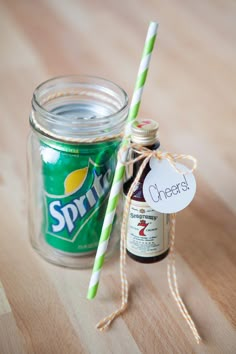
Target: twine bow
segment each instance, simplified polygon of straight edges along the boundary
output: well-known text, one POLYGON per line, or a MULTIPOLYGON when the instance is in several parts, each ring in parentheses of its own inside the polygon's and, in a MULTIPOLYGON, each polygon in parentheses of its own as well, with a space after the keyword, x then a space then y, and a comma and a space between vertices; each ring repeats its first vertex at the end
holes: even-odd
MULTIPOLYGON (((139 160, 143 160, 139 170, 130 188, 126 198, 121 229, 120 254, 120 268, 121 292, 122 302, 120 308, 115 311, 106 317, 97 324, 97 328, 102 331, 109 327, 113 320, 124 312, 128 305, 128 284, 126 272, 126 237, 128 218, 131 200, 131 197, 134 192, 136 185, 140 178, 146 166, 152 157, 159 159, 166 159, 177 172, 183 174, 187 172, 182 171, 176 166, 176 162, 182 160, 188 160, 192 162, 192 168, 186 173, 191 173, 197 168, 197 161, 193 156, 184 154, 174 154, 157 150, 151 150, 138 144, 130 143, 128 147, 125 147, 119 151, 118 158, 122 164, 127 166, 133 164, 139 160), (123 161, 122 156, 126 155, 128 148, 136 152, 139 156, 132 158, 128 161, 123 161)), ((170 228, 169 232, 170 236, 170 245, 167 268, 167 275, 169 288, 180 311, 190 328, 197 342, 200 343, 201 338, 197 330, 194 322, 188 312, 186 307, 181 298, 178 287, 175 263, 174 243, 175 239, 175 235, 176 213, 172 213, 170 216, 170 228)))

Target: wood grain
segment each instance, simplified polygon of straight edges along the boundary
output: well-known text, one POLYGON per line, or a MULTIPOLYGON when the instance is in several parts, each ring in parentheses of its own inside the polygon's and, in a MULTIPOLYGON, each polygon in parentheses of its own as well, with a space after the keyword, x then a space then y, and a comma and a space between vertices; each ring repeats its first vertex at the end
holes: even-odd
POLYGON ((1 222, 0 245, 0 354, 31 353, 39 354, 108 353, 182 353, 236 353, 236 239, 236 193, 235 182, 236 160, 235 147, 236 83, 236 3, 232 0, 201 1, 185 0, 153 1, 132 0, 126 1, 58 0, 0 0, 0 76, 1 80, 0 91, 1 126, 0 133, 0 208, 1 222), (40 258, 30 247, 27 234, 26 161, 26 141, 29 130, 28 119, 33 89, 41 82, 56 75, 75 74, 89 74, 108 78, 122 86, 131 97, 148 24, 150 20, 160 21, 158 37, 142 102, 140 116, 159 120, 162 144, 171 151, 179 153, 190 153, 198 158, 199 166, 197 173, 198 188, 195 200, 189 207, 178 215, 176 242, 178 279, 181 293, 204 341, 197 345, 175 304, 168 289, 165 260, 159 264, 143 265, 128 260, 128 275, 130 286, 129 310, 114 323, 109 331, 102 334, 95 329, 95 324, 120 304, 119 262, 118 255, 104 267, 99 293, 95 301, 85 300, 91 270, 74 271, 52 266, 40 258))

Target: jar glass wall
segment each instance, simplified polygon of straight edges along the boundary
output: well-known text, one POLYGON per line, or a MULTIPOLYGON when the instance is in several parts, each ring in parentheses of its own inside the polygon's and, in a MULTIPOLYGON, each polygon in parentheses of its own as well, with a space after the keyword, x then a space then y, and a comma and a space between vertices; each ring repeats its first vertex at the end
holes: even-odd
MULTIPOLYGON (((71 76, 52 79, 39 86, 35 91, 32 102, 32 111, 30 117, 31 131, 28 143, 29 201, 29 230, 31 242, 36 251, 50 262, 67 267, 82 268, 92 266, 100 235, 110 189, 115 169, 118 149, 120 142, 120 135, 127 117, 128 105, 127 95, 121 88, 109 81, 99 78, 80 76, 71 76)), ((107 255, 111 255, 119 242, 118 218, 122 212, 117 212, 115 218, 107 255)))

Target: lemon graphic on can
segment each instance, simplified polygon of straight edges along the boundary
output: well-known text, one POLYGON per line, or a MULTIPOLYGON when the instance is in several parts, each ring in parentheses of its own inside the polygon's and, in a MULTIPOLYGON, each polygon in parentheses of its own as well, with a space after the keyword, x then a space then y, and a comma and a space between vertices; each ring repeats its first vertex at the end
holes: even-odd
POLYGON ((88 172, 88 168, 86 166, 85 168, 79 169, 72 172, 67 176, 64 183, 65 193, 66 194, 70 194, 81 188, 86 178, 88 172))

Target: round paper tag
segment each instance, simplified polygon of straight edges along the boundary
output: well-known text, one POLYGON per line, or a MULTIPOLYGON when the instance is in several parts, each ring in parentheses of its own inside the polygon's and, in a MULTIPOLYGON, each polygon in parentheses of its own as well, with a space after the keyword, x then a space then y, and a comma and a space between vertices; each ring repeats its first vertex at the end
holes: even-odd
POLYGON ((143 190, 144 197, 147 203, 155 210, 161 213, 174 213, 182 210, 190 204, 196 192, 196 183, 194 175, 189 170, 186 166, 178 163, 176 163, 176 167, 185 174, 180 173, 165 159, 159 160, 151 157, 150 162, 151 171, 147 175, 144 181, 143 190))

